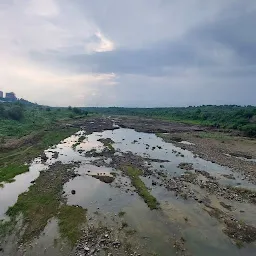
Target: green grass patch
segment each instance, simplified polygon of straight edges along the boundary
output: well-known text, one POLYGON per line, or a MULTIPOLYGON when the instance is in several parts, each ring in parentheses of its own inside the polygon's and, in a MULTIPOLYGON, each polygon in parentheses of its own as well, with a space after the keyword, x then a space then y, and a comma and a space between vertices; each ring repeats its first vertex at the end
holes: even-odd
POLYGON ((83 135, 79 137, 78 142, 82 143, 86 138, 87 137, 83 135))
POLYGON ((13 230, 15 223, 15 222, 6 221, 2 220, 0 220, 0 238, 3 237, 4 237, 12 230, 13 230))
POLYGON ((82 234, 81 226, 86 222, 86 210, 79 206, 74 206, 65 205, 61 206, 60 211, 58 215, 59 221, 59 226, 61 235, 63 238, 67 238, 71 243, 73 247, 74 246, 82 234))
POLYGON ((68 177, 67 173, 71 166, 69 165, 63 165, 57 164, 52 166, 50 171, 45 171, 41 172, 39 177, 34 184, 30 187, 28 191, 20 195, 15 205, 9 208, 6 214, 10 217, 10 221, 5 223, 0 223, 0 234, 5 232, 6 229, 11 225, 16 222, 17 218, 21 214, 23 218, 23 227, 24 232, 20 238, 20 242, 25 243, 31 241, 34 237, 38 237, 43 230, 44 230, 50 219, 58 216, 60 231, 62 238, 67 238, 70 242, 72 247, 81 235, 81 225, 86 222, 86 210, 80 207, 73 206, 61 205, 61 200, 63 188, 63 184, 68 181, 68 177))
POLYGON ((14 177, 25 172, 29 170, 29 166, 23 164, 30 161, 41 154, 44 150, 58 143, 62 140, 66 138, 75 133, 78 130, 74 128, 69 128, 61 129, 57 127, 53 130, 43 131, 38 132, 28 144, 14 149, 4 151, 0 153, 0 182, 10 182, 14 181, 14 177))
POLYGON ((79 144, 80 146, 80 142, 77 142, 72 145, 72 147, 74 151, 79 144))
POLYGON ((109 150, 111 152, 115 152, 115 148, 111 145, 113 144, 107 144, 106 146, 109 150))
POLYGON ((36 237, 43 231, 49 220, 53 217, 57 215, 58 210, 62 191, 63 181, 67 167, 61 165, 53 166, 51 172, 47 171, 41 173, 39 177, 36 181, 30 188, 27 192, 20 194, 16 203, 16 204, 8 209, 7 214, 13 222, 21 213, 23 217, 24 233, 21 238, 21 242, 27 242, 36 237))
POLYGON ((98 140, 99 141, 102 143, 103 143, 104 147, 105 147, 112 153, 116 152, 115 151, 115 149, 112 144, 115 142, 111 140, 113 139, 107 138, 103 138, 98 140))
POLYGON ((142 171, 137 169, 130 166, 129 166, 127 167, 126 168, 127 174, 131 180, 132 185, 135 187, 139 195, 143 198, 145 202, 151 210, 160 208, 159 207, 159 204, 154 196, 152 196, 149 192, 147 188, 139 176, 143 174, 142 171))
POLYGON ((22 165, 12 164, 4 167, 0 167, 0 183, 3 182, 13 182, 15 176, 26 172, 29 171, 29 167, 25 165, 22 165))

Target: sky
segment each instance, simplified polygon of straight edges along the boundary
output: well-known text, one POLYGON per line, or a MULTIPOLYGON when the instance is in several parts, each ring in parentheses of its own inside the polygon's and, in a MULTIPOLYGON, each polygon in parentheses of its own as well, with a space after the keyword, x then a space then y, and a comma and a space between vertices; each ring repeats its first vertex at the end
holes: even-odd
POLYGON ((256 0, 250 0, 128 0, 23 0, 0 0, 0 91, 14 91, 19 98, 24 98, 30 101, 51 106, 113 106, 136 107, 162 107, 210 104, 225 104, 256 105, 256 0))

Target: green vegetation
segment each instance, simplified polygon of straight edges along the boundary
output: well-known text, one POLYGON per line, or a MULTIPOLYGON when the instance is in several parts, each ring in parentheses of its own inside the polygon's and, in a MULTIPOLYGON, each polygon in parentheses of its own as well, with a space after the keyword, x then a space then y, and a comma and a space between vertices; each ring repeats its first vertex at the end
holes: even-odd
POLYGON ((52 127, 52 130, 38 132, 33 134, 29 136, 29 139, 21 140, 23 139, 15 141, 16 145, 13 147, 0 149, 1 154, 0 159, 0 182, 10 182, 14 181, 14 177, 17 175, 28 171, 28 166, 23 163, 28 162, 34 158, 40 155, 43 151, 45 149, 56 144, 65 138, 75 133, 78 130, 74 128, 68 128, 62 129, 56 126, 57 127, 52 127))
POLYGON ((79 111, 74 108, 56 108, 44 107, 33 104, 21 104, 22 101, 18 101, 13 103, 0 103, 0 120, 1 124, 0 129, 0 182, 12 182, 14 177, 17 175, 28 171, 28 167, 23 163, 30 161, 41 154, 47 148, 56 144, 66 137, 68 137, 77 131, 77 129, 62 124, 71 120, 69 116, 71 112, 73 115, 73 119, 86 117, 87 113, 83 110, 79 111))
POLYGON ((80 136, 77 142, 72 145, 72 148, 75 150, 77 146, 81 144, 86 138, 87 137, 83 135, 81 136, 80 136))
POLYGON ((58 215, 59 221, 59 226, 61 235, 63 238, 67 238, 71 243, 73 247, 74 246, 79 238, 80 238, 82 234, 82 230, 81 227, 86 221, 86 210, 79 206, 76 206, 62 205, 60 209, 60 211, 58 215))
POLYGON ((40 234, 44 229, 48 222, 52 217, 56 216, 58 211, 59 205, 59 199, 61 194, 62 186, 62 176, 60 171, 56 170, 56 174, 51 177, 51 183, 49 183, 49 178, 46 172, 41 173, 35 184, 31 186, 28 192, 23 193, 19 196, 16 204, 8 209, 7 214, 11 219, 11 221, 15 221, 21 212, 24 219, 24 225, 25 229, 22 237, 22 241, 25 242, 29 241, 40 234), (51 185, 54 184, 54 186, 51 185))
POLYGON ((130 166, 126 167, 127 174, 131 180, 132 185, 135 187, 139 195, 143 198, 145 202, 151 210, 160 208, 159 207, 159 204, 156 199, 156 198, 152 196, 149 192, 147 188, 139 176, 143 174, 141 170, 136 169, 130 166))
POLYGON ((79 137, 78 142, 82 143, 86 138, 87 137, 83 135, 79 137))
POLYGON ((51 126, 57 123, 62 120, 67 120, 71 118, 79 118, 87 116, 88 112, 79 109, 79 111, 75 110, 78 108, 54 108, 46 107, 35 105, 24 105, 18 101, 14 103, 0 103, 0 120, 1 124, 0 129, 0 138, 11 137, 19 138, 29 134, 34 131, 51 128, 51 126))
POLYGON ((194 124, 212 126, 212 127, 228 129, 236 129, 242 131, 247 136, 256 137, 256 106, 245 106, 245 107, 234 105, 225 105, 221 106, 207 105, 195 107, 163 108, 121 108, 117 107, 107 108, 84 108, 86 111, 91 112, 103 114, 114 115, 120 115, 139 116, 146 117, 159 118, 168 120, 173 121, 179 121, 194 124))
POLYGON ((23 227, 24 227, 20 242, 27 242, 36 237, 43 231, 50 219, 57 217, 59 220, 59 227, 62 238, 67 238, 73 246, 82 234, 81 229, 82 224, 86 222, 86 210, 80 207, 61 204, 61 200, 63 185, 69 179, 67 174, 71 166, 69 165, 63 165, 57 164, 52 166, 50 171, 41 172, 40 176, 27 192, 23 193, 19 196, 16 204, 8 209, 7 214, 10 218, 9 222, 0 223, 0 234, 6 234, 12 227, 21 213, 23 217, 23 227))
POLYGON ((104 147, 105 147, 112 153, 116 152, 115 151, 115 149, 112 144, 115 142, 113 141, 109 138, 103 138, 98 140, 99 141, 102 143, 103 143, 104 147))
POLYGON ((15 176, 23 173, 28 171, 29 169, 29 167, 25 165, 20 165, 13 164, 0 168, 0 183, 4 181, 7 182, 13 182, 15 176))

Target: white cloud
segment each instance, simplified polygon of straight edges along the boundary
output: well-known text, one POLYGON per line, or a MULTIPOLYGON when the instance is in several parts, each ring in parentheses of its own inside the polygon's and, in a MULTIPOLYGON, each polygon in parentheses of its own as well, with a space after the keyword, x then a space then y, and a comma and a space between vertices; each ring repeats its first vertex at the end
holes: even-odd
POLYGON ((29 14, 43 16, 49 17, 58 15, 59 14, 59 10, 58 6, 54 0, 30 0, 29 2, 28 0, 28 5, 27 9, 26 14, 29 14))
POLYGON ((81 15, 75 17, 65 9, 62 9, 59 1, 51 0, 33 0, 29 1, 21 0, 9 5, 3 6, 0 12, 0 28, 1 32, 0 39, 0 77, 1 81, 0 88, 5 91, 12 91, 16 92, 18 97, 22 97, 30 100, 45 104, 56 105, 84 105, 86 100, 97 94, 100 86, 115 86, 115 74, 95 74, 89 73, 79 74, 65 70, 63 70, 38 63, 30 59, 30 53, 35 52, 58 51, 65 51, 69 48, 81 47, 79 53, 87 53, 86 50, 82 51, 81 50, 87 48, 87 44, 91 51, 97 52, 110 51, 114 49, 114 43, 110 40, 100 31, 98 27, 81 15), (95 34, 97 37, 95 42, 88 42, 95 34), (68 15, 66 18, 64 14, 68 15))

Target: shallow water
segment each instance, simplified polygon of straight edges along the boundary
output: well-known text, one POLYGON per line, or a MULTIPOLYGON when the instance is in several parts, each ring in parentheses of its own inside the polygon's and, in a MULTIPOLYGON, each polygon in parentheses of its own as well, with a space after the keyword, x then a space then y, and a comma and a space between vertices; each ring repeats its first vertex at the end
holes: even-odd
MULTIPOLYGON (((151 211, 140 197, 135 192, 125 190, 130 184, 130 179, 120 176, 116 177, 127 187, 121 188, 116 187, 114 182, 110 184, 106 184, 90 176, 99 173, 109 174, 116 170, 106 167, 95 167, 90 162, 98 158, 84 157, 84 152, 94 149, 99 152, 104 149, 103 144, 97 140, 103 138, 110 138, 115 142, 113 146, 118 154, 130 151, 135 154, 148 158, 166 160, 171 161, 162 163, 153 162, 151 169, 165 170, 172 176, 178 176, 186 172, 177 167, 181 162, 192 163, 195 169, 204 170, 216 177, 219 183, 234 185, 241 182, 241 186, 255 188, 255 186, 241 179, 240 175, 233 173, 230 169, 194 156, 191 152, 165 142, 154 134, 140 133, 130 129, 121 129, 90 134, 78 145, 74 146, 85 132, 81 131, 66 139, 59 144, 45 151, 48 159, 43 165, 38 157, 32 164, 29 172, 16 177, 16 182, 5 184, 4 188, 0 188, 0 218, 4 217, 6 210, 16 202, 19 194, 27 190, 33 180, 37 178, 41 170, 45 170, 52 164, 58 161, 65 163, 79 162, 80 166, 75 171, 81 175, 71 180, 64 185, 64 194, 67 198, 67 203, 71 205, 78 205, 88 209, 89 216, 96 212, 101 212, 105 214, 116 215, 121 211, 126 211, 124 218, 128 223, 130 227, 137 230, 138 237, 153 251, 161 255, 177 255, 170 240, 174 235, 186 238, 186 244, 193 255, 252 255, 255 250, 254 245, 248 245, 240 251, 222 231, 220 224, 202 209, 201 205, 194 201, 178 199, 174 194, 159 186, 152 187, 150 178, 142 178, 146 185, 153 190, 151 192, 161 204, 161 211, 151 211), (225 174, 234 174, 235 180, 231 180, 221 176, 225 174), (58 152, 58 156, 53 158, 54 152, 58 152), (70 193, 75 189, 75 194, 70 193), (187 217, 189 222, 184 221, 187 217)), ((251 224, 255 224, 254 215, 256 210, 250 205, 236 203, 237 207, 242 208, 246 205, 246 214, 243 218, 251 224)), ((37 250, 44 247, 51 251, 47 246, 47 237, 43 236, 39 239, 37 250)), ((46 235, 51 230, 55 230, 56 222, 52 221, 46 228, 46 235)), ((110 163, 111 159, 105 159, 106 165, 110 163)), ((237 216, 242 217, 237 210, 237 216)))
POLYGON ((19 195, 20 194, 26 191, 31 184, 32 181, 36 179, 39 175, 41 170, 45 170, 49 167, 41 163, 41 160, 38 158, 34 160, 29 168, 29 172, 25 173, 22 174, 15 177, 15 182, 11 183, 5 183, 3 187, 1 188, 0 189, 0 219, 6 218, 5 217, 5 212, 7 211, 8 207, 14 205, 19 195))

